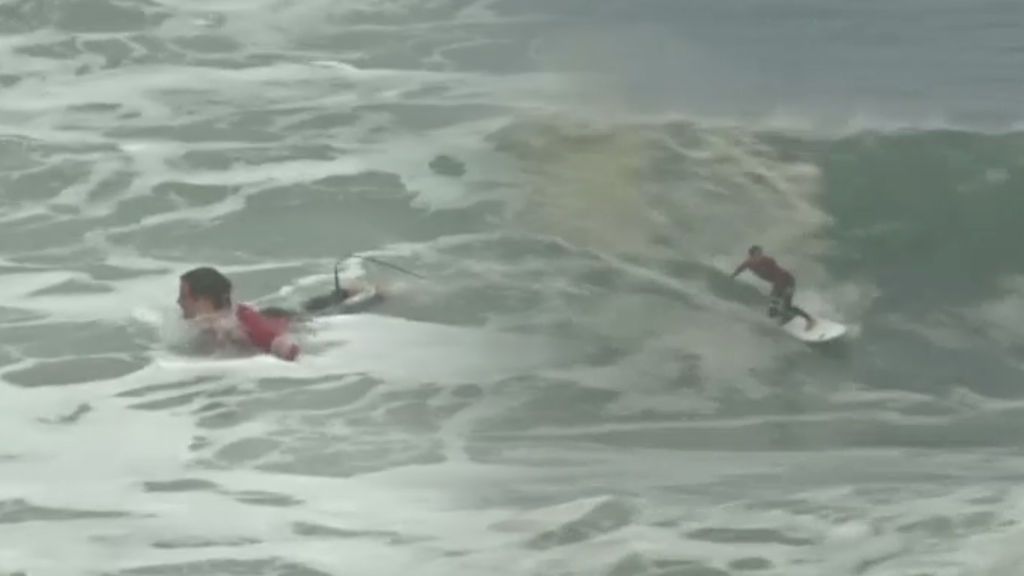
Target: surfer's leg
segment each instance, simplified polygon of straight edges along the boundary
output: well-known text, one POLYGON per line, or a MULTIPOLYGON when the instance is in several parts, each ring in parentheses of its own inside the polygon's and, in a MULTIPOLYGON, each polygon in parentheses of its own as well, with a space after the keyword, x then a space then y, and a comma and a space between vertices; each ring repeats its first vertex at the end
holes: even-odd
POLYGON ((794 305, 790 305, 789 310, 794 314, 800 316, 805 319, 807 325, 805 329, 810 330, 814 325, 815 321, 810 315, 800 308, 794 305))
POLYGON ((785 324, 792 316, 789 309, 791 305, 786 296, 785 285, 781 284, 773 284, 770 294, 770 300, 768 310, 768 317, 777 319, 781 324, 785 324))
POLYGON ((813 327, 815 322, 813 318, 805 311, 793 304, 792 301, 795 291, 795 282, 784 287, 782 291, 782 296, 785 302, 786 309, 790 312, 790 316, 794 314, 804 318, 807 324, 806 329, 809 330, 813 327))

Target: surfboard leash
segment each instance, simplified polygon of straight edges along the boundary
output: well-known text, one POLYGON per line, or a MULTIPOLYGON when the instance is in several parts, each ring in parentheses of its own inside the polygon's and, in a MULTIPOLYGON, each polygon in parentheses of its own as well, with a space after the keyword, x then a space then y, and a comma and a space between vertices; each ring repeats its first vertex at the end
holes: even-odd
POLYGON ((376 258, 371 256, 358 256, 359 258, 403 273, 423 280, 427 280, 426 277, 417 273, 397 265, 376 258))

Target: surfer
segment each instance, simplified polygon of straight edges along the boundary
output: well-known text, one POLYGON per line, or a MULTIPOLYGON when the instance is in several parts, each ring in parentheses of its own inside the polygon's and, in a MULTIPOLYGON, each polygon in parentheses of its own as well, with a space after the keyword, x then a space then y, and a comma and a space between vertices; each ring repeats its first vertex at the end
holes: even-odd
POLYGON ((811 316, 791 302, 795 291, 795 278, 790 272, 780 266, 775 259, 765 255, 761 247, 754 245, 748 249, 748 258, 738 266, 731 276, 734 278, 744 271, 749 269, 760 278, 772 284, 771 295, 771 301, 768 312, 769 317, 778 318, 784 324, 790 320, 794 314, 800 316, 806 320, 806 330, 810 330, 814 326, 815 322, 811 316))
POLYGON ((197 267, 180 276, 178 303, 184 317, 200 330, 200 346, 205 349, 242 348, 255 348, 288 361, 294 361, 299 353, 299 347, 290 334, 291 323, 304 313, 313 314, 325 312, 364 292, 364 288, 353 286, 343 288, 335 267, 335 289, 331 293, 313 297, 303 303, 302 312, 273 307, 258 310, 250 305, 232 302, 232 285, 229 279, 213 267, 197 267))

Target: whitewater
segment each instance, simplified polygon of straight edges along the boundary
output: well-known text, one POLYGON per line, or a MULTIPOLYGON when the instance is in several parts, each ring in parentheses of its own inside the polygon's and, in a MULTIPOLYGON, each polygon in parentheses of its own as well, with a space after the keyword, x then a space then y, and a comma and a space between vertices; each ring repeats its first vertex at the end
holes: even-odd
POLYGON ((1024 571, 1024 260, 1020 255, 1024 201, 1024 134, 1019 129, 1024 88, 1024 27, 1019 4, 994 0, 924 2, 587 0, 4 0, 0 5, 0 576, 322 575, 725 576, 1014 576, 1024 571), (300 335, 304 353, 294 365, 268 357, 190 357, 179 350, 178 276, 195 266, 216 266, 233 280, 237 301, 288 306, 331 288, 336 260, 347 277, 385 283, 394 295, 369 311, 315 319, 300 335), (751 244, 760 244, 797 276, 796 304, 851 326, 850 338, 831 346, 809 346, 786 335, 766 318, 766 287, 750 277, 727 278, 751 244), (422 279, 376 264, 368 256, 417 272, 422 279))

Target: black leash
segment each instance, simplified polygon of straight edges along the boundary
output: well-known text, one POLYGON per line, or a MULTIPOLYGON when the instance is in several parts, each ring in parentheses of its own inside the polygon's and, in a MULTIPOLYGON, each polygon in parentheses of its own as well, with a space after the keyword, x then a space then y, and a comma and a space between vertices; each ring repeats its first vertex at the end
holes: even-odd
MULTIPOLYGON (((397 265, 386 262, 370 256, 360 256, 358 257, 374 263, 406 274, 421 279, 426 280, 427 278, 421 275, 397 265)), ((337 283, 337 271, 336 273, 336 285, 337 283)))

